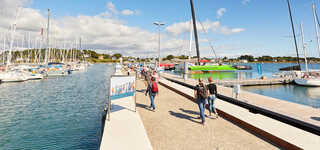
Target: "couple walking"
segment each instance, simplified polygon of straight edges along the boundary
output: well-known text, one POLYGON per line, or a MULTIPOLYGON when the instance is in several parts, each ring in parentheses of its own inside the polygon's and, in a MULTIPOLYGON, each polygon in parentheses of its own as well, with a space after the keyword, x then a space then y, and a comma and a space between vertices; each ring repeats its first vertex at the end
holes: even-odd
POLYGON ((211 115, 211 113, 214 112, 216 116, 217 119, 218 115, 218 114, 214 105, 214 101, 216 97, 217 92, 217 88, 215 84, 213 82, 211 76, 209 79, 208 77, 209 84, 207 85, 204 84, 202 79, 199 79, 199 83, 196 87, 194 91, 194 95, 197 101, 197 103, 199 107, 200 113, 200 117, 202 121, 201 124, 204 125, 205 123, 205 117, 204 112, 207 100, 209 105, 210 117, 211 115))

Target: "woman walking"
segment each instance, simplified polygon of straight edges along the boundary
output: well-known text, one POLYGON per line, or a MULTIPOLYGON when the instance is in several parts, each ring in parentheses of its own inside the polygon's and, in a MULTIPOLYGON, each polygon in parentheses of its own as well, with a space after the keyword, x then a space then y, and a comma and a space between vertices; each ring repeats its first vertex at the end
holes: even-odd
POLYGON ((149 83, 148 81, 148 86, 145 94, 147 97, 147 94, 149 94, 150 100, 151 102, 150 107, 154 112, 155 110, 155 106, 154 101, 155 97, 158 93, 158 86, 156 82, 154 77, 151 77, 151 81, 149 83))
POLYGON ((197 100, 197 103, 199 107, 200 113, 200 117, 202 121, 201 124, 204 125, 205 125, 205 117, 204 112, 206 99, 208 98, 208 93, 207 88, 203 83, 202 79, 199 79, 199 83, 196 87, 194 91, 194 95, 197 100))
POLYGON ((208 100, 210 115, 211 117, 211 113, 214 112, 216 117, 217 118, 218 118, 218 114, 214 105, 214 100, 216 99, 217 89, 216 85, 213 82, 212 78, 210 77, 208 78, 209 84, 207 86, 210 95, 208 96, 208 100))

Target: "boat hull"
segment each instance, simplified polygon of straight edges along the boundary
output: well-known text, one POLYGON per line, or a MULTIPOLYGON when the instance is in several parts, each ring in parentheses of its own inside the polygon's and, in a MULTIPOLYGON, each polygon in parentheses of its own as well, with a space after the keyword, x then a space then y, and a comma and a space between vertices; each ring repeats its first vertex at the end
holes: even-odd
POLYGON ((299 85, 305 86, 320 87, 320 79, 295 79, 294 82, 299 85))
POLYGON ((230 65, 206 65, 204 66, 191 66, 189 67, 191 71, 215 71, 228 72, 232 72, 237 70, 230 65))

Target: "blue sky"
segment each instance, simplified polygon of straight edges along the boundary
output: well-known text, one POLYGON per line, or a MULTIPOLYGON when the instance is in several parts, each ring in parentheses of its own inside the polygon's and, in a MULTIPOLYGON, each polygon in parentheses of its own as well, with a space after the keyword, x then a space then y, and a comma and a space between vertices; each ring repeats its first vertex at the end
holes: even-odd
MULTIPOLYGON (((293 40, 290 25, 286 0, 248 0, 244 3, 245 0, 194 0, 198 20, 204 21, 219 22, 220 27, 227 27, 228 29, 239 28, 244 29, 244 31, 234 33, 226 34, 222 32, 209 30, 208 35, 202 34, 199 35, 200 39, 209 39, 219 55, 234 56, 245 54, 251 54, 257 56, 265 55, 280 56, 295 56, 293 40), (222 8, 226 10, 219 19, 217 16, 217 11, 222 8)), ((156 34, 157 30, 152 23, 158 19, 166 23, 166 25, 162 30, 167 39, 162 42, 169 42, 174 39, 180 39, 188 41, 189 35, 184 33, 176 37, 170 37, 170 35, 165 29, 176 23, 187 22, 190 18, 191 14, 189 0, 90 0, 33 0, 27 7, 34 9, 39 9, 42 15, 46 17, 46 9, 50 8, 57 19, 69 16, 76 17, 80 15, 87 16, 95 16, 105 12, 111 12, 106 4, 112 3, 118 12, 118 14, 112 14, 111 18, 115 20, 119 20, 129 27, 143 29, 151 34, 156 34), (127 9, 133 11, 135 15, 121 15, 121 11, 127 9)), ((301 45, 299 24, 303 21, 306 41, 312 41, 307 43, 308 56, 313 56, 320 57, 316 48, 316 44, 311 5, 314 1, 320 9, 319 0, 291 0, 291 3, 298 40, 299 47, 301 45)), ((200 53, 211 56, 211 51, 207 49, 200 53)), ((205 42, 200 43, 204 48, 209 44, 205 42)), ((167 47, 167 54, 171 50, 167 47)), ((199 31, 202 28, 198 27, 199 31)))

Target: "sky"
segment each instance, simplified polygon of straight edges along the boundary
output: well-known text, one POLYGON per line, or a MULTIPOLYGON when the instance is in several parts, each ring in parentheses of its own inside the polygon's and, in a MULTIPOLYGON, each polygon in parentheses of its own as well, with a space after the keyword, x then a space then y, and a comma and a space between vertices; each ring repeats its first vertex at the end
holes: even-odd
MULTIPOLYGON (((47 26, 47 8, 51 11, 50 36, 51 46, 62 48, 71 48, 80 37, 83 48, 96 50, 103 53, 121 53, 126 56, 153 57, 157 56, 158 42, 158 28, 152 23, 156 21, 166 23, 161 28, 161 56, 189 54, 190 28, 191 11, 189 0, 53 0, 0 0, 0 41, 6 34, 7 48, 9 39, 9 25, 14 24, 16 14, 18 14, 16 23, 17 29, 14 42, 16 47, 28 47, 29 33, 31 41, 31 47, 40 47, 41 40, 40 31, 47 26)), ((214 57, 213 49, 219 57, 235 57, 247 54, 257 56, 267 55, 276 56, 296 56, 286 0, 194 0, 197 24, 199 35, 200 53, 202 57, 214 57)), ((300 55, 303 55, 300 27, 300 22, 303 24, 307 56, 320 57, 318 52, 315 32, 312 11, 312 3, 316 3, 317 11, 320 12, 320 0, 290 0, 297 37, 300 55)), ((195 45, 193 40, 191 55, 196 55, 195 45)), ((41 47, 47 46, 43 39, 41 47)))

